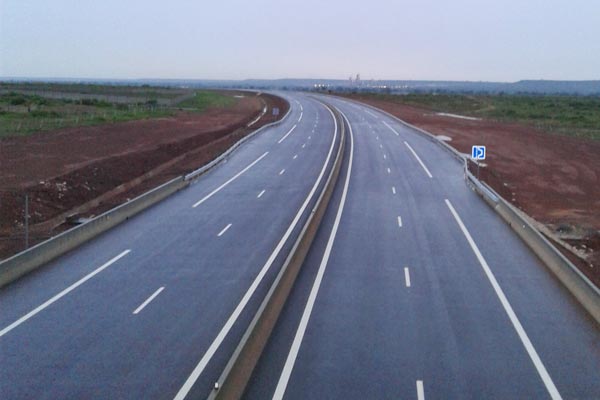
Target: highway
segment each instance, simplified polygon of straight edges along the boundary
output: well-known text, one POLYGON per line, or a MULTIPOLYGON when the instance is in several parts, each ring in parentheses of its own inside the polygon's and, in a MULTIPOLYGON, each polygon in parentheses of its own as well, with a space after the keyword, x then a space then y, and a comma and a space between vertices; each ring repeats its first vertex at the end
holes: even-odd
POLYGON ((205 396, 210 390, 287 254, 321 189, 332 164, 340 137, 333 114, 322 104, 304 95, 289 95, 291 113, 282 124, 268 129, 245 143, 224 162, 200 178, 196 183, 99 237, 0 290, 0 399, 117 398, 163 399, 205 396))
POLYGON ((40 269, 0 290, 0 399, 108 398, 178 399, 207 398, 288 253, 327 179, 342 132, 330 110, 317 100, 324 100, 342 112, 347 129, 344 161, 332 199, 301 272, 245 392, 245 399, 445 399, 600 398, 600 328, 495 212, 465 184, 462 167, 448 152, 399 122, 371 108, 337 98, 296 93, 278 93, 290 100, 291 112, 284 122, 251 138, 227 159, 186 189, 40 269))
POLYGON ((347 147, 346 161, 330 207, 295 287, 244 395, 249 399, 482 399, 515 399, 531 398, 600 399, 600 332, 596 324, 493 210, 466 185, 461 165, 446 151, 393 119, 370 108, 345 101, 329 100, 348 117, 354 145, 347 147))

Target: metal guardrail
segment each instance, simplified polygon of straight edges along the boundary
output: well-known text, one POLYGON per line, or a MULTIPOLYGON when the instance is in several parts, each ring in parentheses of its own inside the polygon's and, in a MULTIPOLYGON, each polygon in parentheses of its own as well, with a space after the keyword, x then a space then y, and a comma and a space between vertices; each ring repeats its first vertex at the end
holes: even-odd
POLYGON ((0 287, 12 282, 30 271, 34 270, 73 249, 157 203, 179 190, 189 185, 182 177, 178 177, 94 218, 83 224, 79 225, 0 262, 0 287))

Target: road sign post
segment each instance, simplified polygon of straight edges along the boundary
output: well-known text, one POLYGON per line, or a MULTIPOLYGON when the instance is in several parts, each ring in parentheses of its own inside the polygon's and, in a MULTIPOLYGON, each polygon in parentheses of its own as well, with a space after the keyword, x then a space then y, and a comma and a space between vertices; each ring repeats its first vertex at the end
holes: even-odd
POLYGON ((482 145, 473 145, 472 148, 471 158, 477 165, 477 178, 479 181, 480 173, 480 165, 479 161, 487 159, 486 158, 486 146, 482 145))

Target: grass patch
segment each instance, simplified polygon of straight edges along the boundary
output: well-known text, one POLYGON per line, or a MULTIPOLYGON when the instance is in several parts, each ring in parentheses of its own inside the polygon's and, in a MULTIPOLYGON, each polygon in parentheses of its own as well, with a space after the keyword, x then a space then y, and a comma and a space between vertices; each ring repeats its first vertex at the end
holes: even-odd
POLYGON ((0 84, 0 105, 0 139, 12 136, 25 136, 38 132, 78 126, 86 126, 172 116, 181 109, 194 112, 201 112, 212 107, 229 107, 237 101, 231 96, 211 91, 196 91, 177 89, 138 87, 105 87, 96 85, 26 84, 0 84), (168 93, 170 98, 166 99, 164 94, 170 90, 175 93, 168 93), (98 93, 98 98, 89 96, 93 93, 98 93), (15 89, 7 92, 7 88, 15 89), (33 93, 34 89, 41 92, 33 93), (74 92, 75 88, 81 92, 74 92))
POLYGON ((195 111, 203 111, 209 108, 217 107, 222 108, 230 107, 235 103, 235 99, 230 96, 227 96, 220 93, 208 91, 196 91, 193 96, 186 99, 178 103, 177 106, 183 109, 192 109, 195 111))
POLYGON ((46 98, 36 95, 30 95, 19 93, 10 92, 0 95, 0 138, 14 136, 25 136, 36 132, 78 126, 85 126, 169 116, 175 114, 173 109, 162 107, 158 107, 152 102, 124 104, 120 103, 114 104, 104 100, 92 99, 80 99, 82 100, 46 98))
POLYGON ((440 112, 452 113, 507 122, 516 122, 528 124, 548 132, 565 135, 600 140, 600 97, 545 96, 497 95, 469 95, 425 94, 392 95, 382 94, 361 94, 362 97, 421 107, 440 112))

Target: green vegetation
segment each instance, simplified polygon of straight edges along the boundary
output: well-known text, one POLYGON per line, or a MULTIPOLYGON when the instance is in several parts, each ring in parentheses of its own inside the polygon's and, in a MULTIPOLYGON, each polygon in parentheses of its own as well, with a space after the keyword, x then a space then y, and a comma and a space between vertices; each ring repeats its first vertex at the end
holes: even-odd
POLYGON ((369 94, 363 96, 404 104, 427 108, 434 111, 459 114, 469 116, 511 122, 517 122, 529 124, 548 132, 600 140, 600 97, 545 96, 497 95, 459 95, 437 94, 417 94, 397 95, 369 94))
POLYGON ((59 93, 80 95, 84 94, 88 95, 138 97, 164 99, 173 99, 190 92, 190 89, 181 88, 159 87, 144 85, 106 85, 94 84, 72 83, 21 82, 0 82, 0 91, 16 91, 20 92, 24 91, 29 92, 33 91, 41 93, 59 93))
POLYGON ((20 83, 16 84, 0 83, 0 138, 12 136, 23 136, 37 132, 77 126, 85 126, 171 116, 180 110, 201 112, 210 107, 229 107, 235 103, 235 98, 220 93, 207 91, 193 91, 189 89, 178 89, 146 87, 86 85, 76 84, 54 84, 38 83, 32 84, 20 83))
POLYGON ((178 103, 177 106, 186 109, 191 108, 195 111, 203 111, 210 107, 218 107, 223 108, 232 106, 235 102, 234 98, 219 93, 206 91, 198 91, 193 94, 195 95, 178 103))

